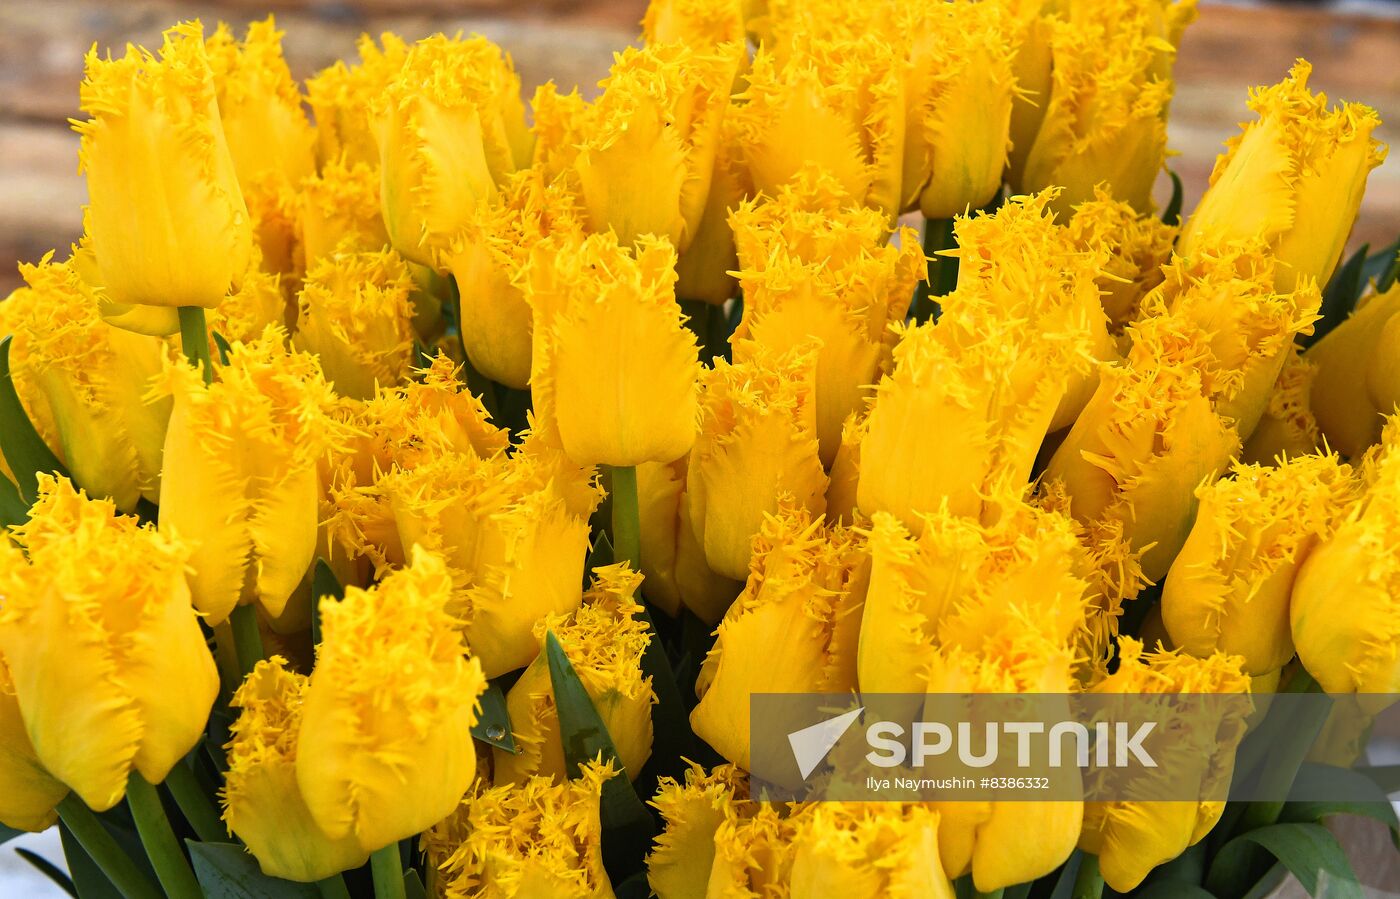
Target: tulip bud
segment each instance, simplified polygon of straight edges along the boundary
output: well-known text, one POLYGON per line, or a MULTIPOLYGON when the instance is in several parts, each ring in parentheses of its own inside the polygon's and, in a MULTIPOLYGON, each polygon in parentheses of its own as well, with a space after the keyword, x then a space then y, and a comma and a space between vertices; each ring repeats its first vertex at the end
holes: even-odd
POLYGON ((680 43, 695 47, 713 47, 727 43, 743 44, 746 40, 743 3, 739 0, 650 0, 642 21, 643 37, 647 44, 680 43))
MULTIPOLYGON (((1224 809, 1223 800, 1171 801, 1144 799, 1084 803, 1084 827, 1078 843, 1082 850, 1096 855, 1105 882, 1116 891, 1126 893, 1136 888, 1155 866, 1172 860, 1205 836, 1214 826, 1224 809)), ((1129 786, 1135 795, 1181 795, 1192 791, 1182 780, 1196 779, 1203 793, 1216 792, 1212 783, 1229 785, 1235 752, 1245 732, 1244 714, 1234 715, 1232 706, 1221 720, 1208 711, 1163 716, 1169 739, 1164 736, 1160 744, 1173 755, 1169 764, 1164 759, 1158 768, 1135 771, 1129 786), (1213 730, 1203 727, 1205 717, 1217 727, 1213 730)), ((1092 688, 1094 692, 1134 694, 1130 701, 1139 706, 1146 701, 1143 694, 1162 694, 1170 698, 1178 694, 1250 693, 1250 679, 1241 672, 1241 658, 1217 652, 1201 659, 1168 651, 1144 652, 1142 643, 1125 635, 1119 642, 1120 661, 1116 672, 1092 688)), ((1249 704, 1243 701, 1238 708, 1244 713, 1249 704)))
POLYGON ((658 779, 657 795, 650 802, 660 813, 665 826, 646 861, 648 883, 659 899, 705 899, 716 850, 715 839, 717 831, 728 817, 750 813, 758 807, 740 796, 747 791, 744 771, 732 765, 718 765, 708 773, 699 764, 690 763, 682 782, 666 777, 658 779))
POLYGON ((160 500, 160 528, 190 546, 190 586, 196 608, 214 625, 222 623, 237 604, 258 603, 269 616, 278 618, 315 558, 319 488, 317 461, 335 438, 336 429, 326 413, 334 398, 313 355, 286 352, 283 331, 271 327, 255 342, 234 344, 227 364, 219 368, 220 379, 206 386, 197 371, 184 364, 168 364, 154 395, 172 395, 174 403, 164 445, 160 500))
POLYGON ((314 882, 362 865, 369 855, 351 833, 333 840, 316 824, 297 785, 296 767, 308 678, 288 669, 286 660, 277 655, 268 660, 259 662, 231 699, 230 706, 240 711, 230 730, 223 817, 232 833, 246 845, 265 875, 300 882, 314 882))
POLYGON ((1309 455, 1281 461, 1276 469, 1237 464, 1230 469, 1233 476, 1199 488, 1196 521, 1165 582, 1161 602, 1163 620, 1175 646, 1200 659, 1219 652, 1241 656, 1246 674, 1259 675, 1281 668, 1295 653, 1289 630, 1289 597, 1300 565, 1315 544, 1326 539, 1357 493, 1351 470, 1334 455, 1309 455))
POLYGON ((546 616, 534 626, 540 653, 506 694, 506 704, 519 753, 493 749, 493 782, 522 784, 535 775, 565 781, 572 775, 566 763, 549 663, 543 649, 546 632, 554 633, 589 696, 613 744, 625 775, 635 780, 652 752, 651 706, 657 701, 650 678, 642 676, 642 657, 651 636, 636 595, 643 578, 622 564, 595 569, 592 589, 583 598, 582 604, 567 616, 546 616))
POLYGON ((532 899, 613 899, 614 894, 602 858, 601 792, 604 783, 616 773, 607 765, 591 763, 583 767, 579 778, 560 783, 543 777, 488 789, 481 785, 464 798, 453 815, 432 828, 423 840, 441 896, 528 897, 532 899))
POLYGON ((859 628, 858 611, 868 584, 870 562, 859 534, 843 528, 827 529, 800 508, 768 516, 753 541, 754 551, 748 583, 719 625, 716 642, 703 663, 695 688, 700 701, 691 714, 692 730, 727 759, 745 769, 750 767, 750 696, 756 692, 779 693, 849 692, 855 689, 855 649, 859 628))
POLYGON ((1393 389, 1387 389, 1386 382, 1399 379, 1389 375, 1395 337, 1400 334, 1400 283, 1385 292, 1364 297, 1350 315, 1308 349, 1303 358, 1317 367, 1311 389, 1311 408, 1323 435, 1329 445, 1348 457, 1358 458, 1371 446, 1380 441, 1384 417, 1395 411, 1393 389), (1390 405, 1382 405, 1377 399, 1390 401, 1390 405))
MULTIPOLYGON (((62 460, 63 452, 57 424, 47 398, 36 376, 30 369, 26 342, 21 333, 40 307, 41 301, 38 294, 31 288, 24 286, 15 290, 0 303, 0 339, 12 338, 9 354, 10 377, 24 412, 46 445, 62 460)), ((14 483, 14 473, 0 451, 0 475, 14 483)))
POLYGON ((113 327, 100 318, 98 300, 69 263, 53 263, 49 253, 39 265, 20 265, 20 272, 28 286, 25 295, 5 302, 9 327, 20 355, 21 380, 43 394, 43 406, 53 430, 60 453, 76 481, 95 497, 109 497, 122 511, 131 511, 142 497, 154 500, 158 495, 161 472, 161 449, 171 408, 169 400, 146 403, 146 393, 152 378, 158 376, 168 354, 162 340, 113 327))
POLYGON ((691 525, 708 567, 725 578, 740 579, 748 576, 752 538, 760 531, 765 515, 776 513, 784 501, 818 516, 823 512, 827 479, 819 460, 814 395, 817 348, 815 341, 780 354, 761 344, 746 342, 735 347, 735 363, 720 361, 702 375, 701 431, 689 458, 686 487, 691 525))
POLYGON ((791 899, 819 899, 830 896, 871 899, 899 895, 918 896, 930 899, 953 899, 955 894, 938 852, 939 812, 925 805, 892 803, 852 803, 826 802, 813 804, 797 818, 790 877, 791 899))
POLYGON ((476 762, 470 729, 477 719, 477 699, 487 686, 477 659, 469 658, 458 624, 448 612, 453 583, 440 556, 417 549, 408 567, 391 573, 367 591, 348 586, 343 601, 321 604, 322 642, 318 648, 316 665, 304 695, 301 728, 295 748, 297 784, 314 821, 332 841, 350 837, 367 853, 423 831, 450 814, 476 778, 476 762), (359 710, 374 707, 375 715, 360 714, 359 710))
MULTIPOLYGON (((269 273, 255 267, 245 274, 241 286, 229 295, 207 318, 209 333, 218 335, 228 342, 240 341, 246 343, 254 341, 270 326, 286 329, 289 316, 294 310, 289 304, 283 290, 284 275, 269 273)), ((218 344, 211 339, 211 356, 218 359, 218 344)))
POLYGON ((152 783, 160 783, 179 760, 200 740, 218 689, 218 674, 193 610, 184 574, 187 552, 179 543, 118 513, 112 502, 90 499, 66 481, 41 474, 39 495, 27 523, 11 530, 11 541, 0 541, 0 643, 29 738, 42 765, 97 811, 107 810, 122 799, 132 769, 152 783))
POLYGON ((1106 24, 1101 21, 1056 25, 1050 39, 1052 69, 1043 118, 1027 155, 1017 192, 1033 192, 1053 185, 1064 188, 1052 201, 1056 209, 1067 212, 1082 201, 1093 200, 1097 186, 1105 183, 1113 198, 1129 203, 1138 213, 1152 213, 1152 186, 1164 164, 1166 152, 1166 111, 1174 89, 1168 73, 1159 76, 1153 72, 1162 43, 1132 11, 1127 22, 1106 24))
POLYGON ((1286 353, 1282 368, 1271 390, 1260 422, 1246 442, 1242 455, 1242 461, 1253 464, 1274 464, 1276 459, 1293 457, 1315 453, 1322 444, 1322 436, 1311 403, 1311 390, 1318 371, 1317 364, 1300 356, 1294 347, 1286 353))
POLYGON ((1087 251, 1100 246, 1107 251, 1107 257, 1097 279, 1103 306, 1115 331, 1139 317, 1142 299, 1162 281, 1162 267, 1170 260, 1177 229, 1162 222, 1154 216, 1140 214, 1128 203, 1113 199, 1108 192, 1096 185, 1092 199, 1077 204, 1066 226, 1074 243, 1087 251))
POLYGON ((520 83, 509 58, 494 44, 479 35, 463 40, 438 34, 415 43, 398 71, 390 80, 377 116, 383 218, 393 247, 410 261, 441 270, 441 253, 477 207, 492 200, 509 173, 523 166, 528 156, 520 83))
POLYGON ((687 478, 687 457, 670 464, 648 463, 637 467, 641 545, 641 571, 646 578, 647 598, 672 617, 680 616, 682 609, 688 609, 709 626, 716 624, 742 588, 742 584, 719 575, 708 567, 691 525, 688 497, 684 489, 687 478))
POLYGON ((453 603, 453 612, 461 618, 465 635, 488 678, 529 665, 539 651, 533 632, 535 622, 550 614, 565 614, 577 608, 581 600, 584 559, 588 550, 588 518, 600 499, 587 474, 572 472, 545 453, 522 449, 510 456, 480 457, 459 452, 442 452, 407 469, 399 468, 379 478, 375 491, 385 497, 404 551, 420 546, 443 555, 461 594, 453 603))
POLYGON ((734 139, 732 120, 727 118, 723 124, 706 202, 688 245, 678 256, 676 294, 680 299, 702 301, 719 307, 736 295, 738 283, 733 273, 740 267, 729 219, 731 212, 755 192, 734 139))
POLYGON ((320 173, 303 179, 297 189, 299 201, 297 220, 298 237, 304 256, 304 267, 309 270, 322 258, 339 249, 343 251, 372 252, 381 250, 389 244, 380 209, 378 172, 368 164, 331 161, 322 166, 320 173))
POLYGON ((987 205, 999 191, 1007 161, 1013 100, 1017 88, 1013 70, 1019 37, 1006 10, 1000 4, 960 1, 941 4, 909 4, 900 25, 910 41, 906 94, 901 209, 919 208, 927 219, 947 219, 987 205))
POLYGON ((893 323, 903 322, 915 284, 926 276, 926 263, 913 230, 900 230, 898 247, 888 245, 889 229, 885 217, 875 210, 849 205, 833 178, 820 174, 784 187, 774 202, 744 202, 731 216, 742 271, 737 274, 744 293, 744 316, 732 339, 752 339, 775 352, 785 352, 813 338, 821 341, 816 360, 816 421, 823 465, 829 468, 834 461, 844 419, 864 406, 871 388, 886 366, 894 340, 893 323))
POLYGON ((32 832, 41 832, 53 825, 57 819, 55 807, 69 793, 69 788, 54 778, 39 760, 26 730, 8 665, 0 654, 0 823, 7 827, 32 832))
POLYGON ((215 82, 197 20, 166 30, 159 57, 133 46, 118 60, 99 58, 94 47, 87 55, 79 106, 92 117, 73 126, 81 136, 80 167, 87 175, 87 230, 107 299, 121 306, 216 307, 248 268, 252 242, 251 223, 221 124, 215 82))
POLYGON ((1380 449, 1368 457, 1362 471, 1366 491, 1338 523, 1331 536, 1315 547, 1304 562, 1293 586, 1290 608, 1291 631, 1298 655, 1306 669, 1327 693, 1395 693, 1400 687, 1400 669, 1394 649, 1400 638, 1400 616, 1395 615, 1394 598, 1400 588, 1400 543, 1396 543, 1400 524, 1400 422, 1393 418, 1387 421, 1380 449))
POLYGON ((317 155, 322 167, 332 164, 355 165, 364 163, 377 172, 380 160, 378 144, 372 124, 372 109, 402 67, 409 51, 409 45, 399 36, 386 32, 380 36, 380 47, 369 34, 362 34, 356 44, 361 63, 351 66, 340 60, 307 80, 307 98, 316 123, 317 155))
POLYGON ((556 428, 564 450, 578 463, 632 466, 648 461, 669 462, 687 453, 695 439, 698 419, 696 379, 701 371, 693 332, 687 329, 673 294, 675 253, 666 241, 644 237, 631 253, 610 233, 579 240, 564 240, 537 245, 519 278, 534 314, 534 345, 530 379, 537 414, 556 428))
POLYGON ((1259 120, 1245 124, 1241 135, 1227 142, 1227 151, 1217 158, 1210 185, 1183 229, 1177 252, 1189 257, 1201 244, 1220 245, 1234 241, 1263 239, 1278 262, 1277 287, 1285 292, 1306 278, 1324 284, 1337 265, 1356 216, 1369 172, 1383 161, 1386 148, 1370 136, 1381 120, 1372 108, 1349 102, 1329 111, 1326 96, 1307 90, 1312 66, 1300 58, 1282 83, 1253 90, 1248 104, 1259 120))
POLYGON ((656 44, 643 49, 629 48, 617 56, 607 79, 601 82, 602 93, 583 115, 573 139, 578 145, 572 166, 589 229, 600 234, 611 230, 622 245, 630 245, 646 234, 664 238, 681 251, 690 245, 705 209, 719 141, 732 86, 744 56, 737 43, 705 51, 680 44, 656 44))
POLYGON ((414 284, 402 259, 392 249, 378 252, 337 253, 324 257, 310 269, 299 295, 299 314, 293 344, 298 350, 316 354, 325 374, 339 395, 360 399, 371 399, 379 386, 396 386, 408 376, 413 357, 412 305, 409 298, 414 284))
POLYGON ((556 236, 561 241, 581 238, 578 212, 561 182, 547 183, 540 170, 532 168, 511 175, 498 201, 479 207, 445 254, 446 263, 459 285, 463 285, 459 303, 462 344, 474 368, 485 376, 504 385, 522 390, 529 384, 532 346, 532 310, 517 278, 535 245, 556 236))
POLYGON ((795 35, 785 53, 761 44, 753 61, 742 103, 730 112, 736 126, 736 138, 757 190, 771 197, 805 170, 825 170, 835 178, 854 203, 882 211, 892 219, 899 213, 905 135, 904 54, 877 35, 820 38, 795 35), (810 138, 817 134, 824 135, 819 142, 810 138))

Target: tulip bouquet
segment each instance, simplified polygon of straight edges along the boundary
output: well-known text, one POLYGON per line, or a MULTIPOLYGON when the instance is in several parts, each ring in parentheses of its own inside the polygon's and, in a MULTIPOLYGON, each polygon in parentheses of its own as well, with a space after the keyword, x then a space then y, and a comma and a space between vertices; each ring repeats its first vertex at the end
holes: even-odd
MULTIPOLYGON (((1396 693, 1400 684, 1400 340, 1399 245, 1341 260, 1370 170, 1384 158, 1375 111, 1312 92, 1307 62, 1254 93, 1194 212, 1182 217, 1181 185, 1158 211, 1175 50, 1194 14, 1193 0, 653 0, 637 46, 619 54, 593 100, 546 83, 527 104, 509 56, 483 37, 361 38, 357 58, 294 82, 271 18, 236 34, 180 23, 157 49, 87 56, 78 130, 90 201, 80 242, 20 268, 25 282, 0 308, 0 837, 60 825, 69 873, 49 872, 78 897, 177 897, 925 897, 1259 896, 1282 870, 1336 896, 1360 896, 1356 875, 1321 818, 1358 811, 1400 828, 1380 791, 1368 802, 767 802, 749 790, 751 694, 885 692, 932 694, 1396 693)), ((1268 772, 1287 792, 1301 758, 1268 772)))

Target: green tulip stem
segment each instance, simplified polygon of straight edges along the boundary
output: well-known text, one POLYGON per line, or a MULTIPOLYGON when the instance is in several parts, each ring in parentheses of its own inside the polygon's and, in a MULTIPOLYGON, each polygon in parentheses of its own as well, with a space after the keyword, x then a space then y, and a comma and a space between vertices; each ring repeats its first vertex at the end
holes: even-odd
POLYGON ((58 805, 59 816, 86 853, 125 899, 162 899, 161 892, 137 866, 107 831, 97 817, 75 793, 69 793, 58 805))
POLYGON ((197 880, 175 837, 156 788, 142 777, 139 772, 133 771, 128 780, 126 796, 137 830, 162 887, 170 897, 201 897, 202 893, 197 880))
POLYGON ((630 466, 612 468, 612 512, 613 540, 616 562, 627 561, 635 571, 639 571, 641 557, 638 491, 636 469, 630 466))
POLYGON ((215 808, 200 786, 192 769, 182 760, 173 767, 165 782, 182 813, 201 841, 206 842, 221 842, 227 840, 228 834, 215 808))
POLYGON ((974 894, 975 899, 1001 899, 1004 895, 1004 888, 999 888, 988 892, 978 891, 974 894))
POLYGON ((1099 861, 1096 855, 1085 853, 1082 857, 1081 864, 1077 874, 1072 893, 1072 899, 1098 899, 1102 896, 1105 884, 1100 870, 1099 861))
POLYGON ((406 899, 403 873, 399 845, 395 842, 376 851, 371 856, 370 862, 373 878, 375 899, 406 899))
POLYGON ((349 892, 342 875, 336 874, 315 883, 323 899, 351 899, 349 892))
POLYGON ((229 618, 230 625, 233 632, 235 648, 241 674, 245 677, 251 673, 256 664, 265 658, 255 608, 252 604, 240 604, 234 608, 229 618))
POLYGON ((958 261, 955 257, 937 256, 938 251, 954 248, 956 243, 953 227, 953 219, 926 219, 923 236, 923 251, 928 258, 928 281, 918 283, 912 309, 914 321, 922 323, 933 317, 935 309, 934 297, 947 295, 956 287, 958 271, 958 261))
POLYGON ((178 308, 178 313, 183 351, 192 365, 201 367, 203 378, 206 385, 213 382, 213 367, 209 347, 209 341, 204 308, 199 306, 183 306, 178 308))

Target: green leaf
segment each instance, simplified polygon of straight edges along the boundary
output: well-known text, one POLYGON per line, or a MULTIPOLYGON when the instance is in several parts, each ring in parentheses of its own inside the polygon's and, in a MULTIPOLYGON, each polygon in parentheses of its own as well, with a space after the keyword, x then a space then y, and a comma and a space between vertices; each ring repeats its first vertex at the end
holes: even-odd
POLYGON ((504 691, 498 682, 492 680, 479 698, 480 712, 477 722, 471 729, 473 737, 492 746, 516 755, 522 750, 515 744, 504 691))
POLYGON ((25 831, 18 830, 7 826, 0 823, 0 846, 12 839, 23 834, 25 831))
POLYGON ((1004 889, 1002 899, 1028 899, 1033 883, 1026 883, 1008 887, 1004 889))
POLYGON ((1168 174, 1172 183, 1172 194, 1169 201, 1162 214, 1162 221, 1169 226, 1175 226, 1180 224, 1180 215, 1182 208, 1184 193, 1183 182, 1176 172, 1168 169, 1168 174))
POLYGON ((123 899, 122 895, 90 857, 66 825, 60 824, 60 838, 66 862, 79 899, 123 899))
POLYGON ((229 358, 232 351, 231 345, 223 335, 216 331, 211 331, 211 337, 218 351, 220 364, 222 366, 227 366, 229 362, 229 358))
POLYGON ((1385 793, 1392 793, 1400 791, 1400 765, 1388 765, 1358 768, 1358 772, 1374 783, 1385 793))
POLYGON ((28 519, 28 508, 21 498, 17 487, 4 476, 0 474, 0 528, 22 524, 28 519))
POLYGON ((1281 823, 1260 828, 1245 833, 1225 845, 1213 861, 1206 882, 1207 889, 1219 896, 1232 897, 1244 895, 1258 878, 1256 872, 1257 848, 1264 850, 1286 866, 1311 896, 1318 895, 1319 883, 1326 883, 1328 899, 1363 899, 1363 893, 1349 862, 1334 835, 1321 825, 1309 823, 1281 823))
POLYGON ((10 357, 12 335, 0 339, 0 450, 17 480, 19 498, 28 506, 37 498, 37 473, 55 472, 66 475, 67 471, 38 434, 23 407, 11 378, 10 357))
POLYGON ((242 846, 224 843, 206 843, 187 840, 193 868, 206 899, 319 899, 320 893, 314 885, 297 883, 267 876, 261 872, 257 862, 242 846))
POLYGON ((47 859, 25 848, 15 848, 16 853, 67 894, 76 898, 78 894, 72 880, 59 868, 47 859))
POLYGON ((1393 243, 1368 257, 1363 267, 1362 281, 1363 285, 1375 281, 1377 292, 1384 292, 1393 285, 1400 271, 1400 237, 1393 243))
MULTIPOLYGON (((647 766, 649 775, 683 777, 687 759, 696 758, 693 733, 688 722, 688 712, 673 668, 664 648, 654 620, 644 604, 640 614, 648 626, 649 638, 641 660, 642 676, 650 678, 657 702, 652 708, 653 741, 652 754, 647 766)), ((652 777, 648 777, 647 784, 653 783, 652 777)))
POLYGON ((1390 829, 1392 841, 1400 848, 1400 820, 1383 787, 1362 771, 1315 764, 1304 764, 1295 782, 1295 790, 1301 784, 1307 787, 1307 795, 1327 795, 1328 799, 1321 801, 1290 801, 1285 804, 1280 815, 1280 821, 1290 823, 1323 823, 1324 819, 1333 815, 1346 814, 1368 817, 1385 824, 1390 829))
POLYGON ((1049 899, 1070 899, 1080 867, 1083 863, 1084 853, 1080 850, 1076 849, 1071 855, 1062 868, 1049 899))
POLYGON ((1335 273, 1324 289, 1319 310, 1320 319, 1314 324, 1314 334, 1300 338, 1300 342, 1305 348, 1314 344, 1349 316, 1354 309, 1364 287, 1363 270, 1369 245, 1363 245, 1335 273))
POLYGON ((405 899, 427 899, 426 889, 416 870, 408 870, 405 874, 404 879, 405 899))
POLYGON ((312 582, 313 605, 311 626, 313 645, 317 645, 321 642, 320 621, 320 603, 326 596, 337 602, 344 598, 344 588, 326 560, 318 556, 313 569, 312 582))
POLYGON ((655 831, 654 821, 646 807, 638 797, 622 767, 614 745, 594 705, 553 631, 547 631, 545 649, 560 727, 561 742, 567 771, 575 772, 590 761, 612 762, 618 773, 603 784, 601 792, 600 817, 603 830, 604 865, 615 882, 639 870, 655 831))
POLYGON ((1201 887, 1179 881, 1168 881, 1154 882, 1133 893, 1134 899, 1216 899, 1215 895, 1201 887))
POLYGON ((590 586, 591 572, 597 568, 613 564, 615 560, 615 555, 613 547, 607 533, 600 531, 597 539, 587 556, 584 573, 585 589, 590 586))

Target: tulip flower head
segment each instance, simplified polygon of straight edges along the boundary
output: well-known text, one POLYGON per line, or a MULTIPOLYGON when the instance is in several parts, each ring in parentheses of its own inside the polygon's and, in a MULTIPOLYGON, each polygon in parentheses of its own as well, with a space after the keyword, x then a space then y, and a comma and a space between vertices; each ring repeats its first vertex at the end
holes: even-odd
MULTIPOLYGON (((254 342, 270 325, 285 329, 290 315, 294 310, 283 291, 287 275, 270 273, 255 268, 246 273, 238 290, 230 294, 220 306, 207 316, 207 327, 211 334, 217 334, 227 342, 254 342)), ((219 348, 216 342, 211 342, 211 358, 218 358, 219 348)))
POLYGON ((91 117, 74 125, 81 138, 80 167, 87 177, 87 228, 106 299, 117 306, 216 307, 247 270, 252 246, 251 223, 220 118, 216 85, 199 22, 193 21, 165 31, 159 56, 130 45, 121 59, 101 59, 94 48, 87 54, 79 106, 91 117))
POLYGON ((660 777, 656 795, 650 802, 661 814, 665 826, 647 860, 648 883, 660 899, 704 899, 716 851, 715 835, 728 817, 749 815, 758 807, 740 796, 748 791, 744 773, 733 765, 720 765, 707 772, 699 764, 691 763, 682 780, 660 777))
POLYGON ((1095 247, 1106 247, 1108 255, 1097 280, 1104 309, 1114 330, 1118 331, 1139 316, 1142 299, 1162 281, 1162 267, 1170 260, 1177 229, 1164 223, 1154 216, 1139 214, 1129 203, 1113 199, 1102 187, 1096 187, 1093 199, 1079 203, 1066 225, 1072 240, 1087 251, 1095 247))
POLYGON ((830 895, 866 899, 901 895, 926 897, 930 899, 953 899, 955 894, 938 853, 939 811, 926 805, 885 802, 867 804, 828 802, 814 804, 797 818, 790 875, 790 895, 795 899, 816 899, 830 895))
POLYGON ((1351 315, 1317 341, 1302 357, 1317 367, 1310 393, 1310 406, 1320 430, 1329 445, 1350 458, 1359 458, 1368 448, 1380 442, 1385 417, 1393 413, 1400 395, 1400 372, 1396 372, 1393 361, 1396 342, 1400 332, 1400 283, 1383 293, 1372 293, 1362 298, 1351 315))
POLYGON ((646 44, 680 43, 695 47, 714 47, 728 43, 743 44, 746 39, 743 0, 650 0, 642 22, 643 36, 646 44))
POLYGON ((380 153, 372 122, 372 109, 403 65, 409 51, 409 44, 397 35, 385 32, 378 45, 370 35, 361 35, 356 44, 360 62, 351 66, 340 60, 307 80, 307 98, 316 122, 317 155, 322 167, 332 164, 354 165, 365 164, 378 172, 380 153))
POLYGON ((453 583, 440 556, 421 550, 414 552, 408 567, 395 571, 368 590, 348 587, 343 601, 321 605, 323 643, 303 699, 301 728, 296 747, 296 782, 314 821, 332 841, 351 836, 366 853, 427 829, 450 814, 476 778, 476 759, 469 728, 477 721, 477 699, 487 686, 478 661, 469 655, 457 622, 448 612, 453 583))
POLYGON ((324 163, 319 173, 303 179, 296 190, 299 202, 297 220, 298 238, 306 269, 312 269, 318 260, 339 249, 346 251, 379 251, 390 244, 380 211, 378 171, 366 162, 348 163, 337 160, 324 163))
POLYGON ((19 830, 41 833, 57 821, 56 805, 69 793, 69 788, 54 778, 39 761, 25 726, 8 666, 0 654, 0 824, 19 830))
POLYGON ((151 783, 159 783, 202 736, 218 687, 218 674, 193 609, 184 571, 189 551, 177 541, 119 513, 110 501, 90 499, 67 481, 40 474, 39 496, 26 523, 12 530, 10 541, 0 541, 0 648, 34 753, 45 768, 97 811, 109 809, 123 798, 129 774, 134 770, 151 783))
POLYGON ((1311 391, 1320 366, 1301 355, 1294 349, 1288 352, 1280 372, 1271 390, 1260 422, 1246 442, 1242 455, 1242 461, 1257 464, 1269 464, 1280 458, 1311 454, 1317 451, 1323 440, 1317 417, 1312 408, 1311 391))

